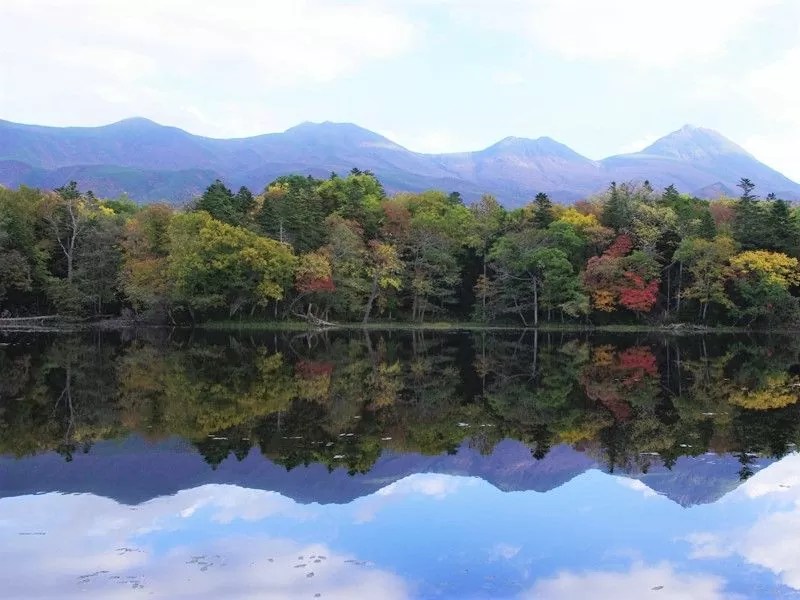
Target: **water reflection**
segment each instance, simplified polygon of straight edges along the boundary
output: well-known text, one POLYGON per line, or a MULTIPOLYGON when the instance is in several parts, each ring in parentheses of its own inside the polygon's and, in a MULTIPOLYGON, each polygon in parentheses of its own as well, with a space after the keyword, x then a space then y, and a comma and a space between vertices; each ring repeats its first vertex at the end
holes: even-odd
POLYGON ((0 452, 22 456, 54 449, 68 460, 98 441, 137 432, 154 441, 176 435, 192 442, 208 463, 215 466, 231 454, 242 460, 254 446, 270 459, 289 468, 314 463, 346 468, 352 473, 367 473, 384 450, 429 454, 452 453, 465 441, 486 454, 500 441, 511 437, 528 445, 535 460, 544 458, 552 446, 565 443, 601 462, 609 472, 647 472, 654 463, 671 467, 680 456, 697 456, 709 451, 737 454, 742 480, 752 475, 755 456, 782 457, 794 448, 800 427, 800 342, 795 338, 674 338, 545 334, 520 336, 417 333, 347 333, 309 336, 284 335, 262 338, 210 335, 203 339, 175 339, 153 332, 153 339, 121 340, 109 335, 91 338, 17 339, 0 349, 2 411, 0 418, 0 452))
POLYGON ((385 332, 258 336, 152 332, 131 336, 13 337, 0 350, 0 575, 5 597, 316 597, 498 597, 599 598, 752 598, 800 596, 800 574, 792 543, 800 533, 800 455, 792 454, 800 434, 800 341, 782 337, 679 337, 555 334, 524 335, 385 332))
POLYGON ((796 597, 800 586, 793 544, 800 520, 798 496, 791 483, 800 467, 800 457, 794 455, 766 468, 715 505, 700 505, 684 509, 665 497, 621 477, 590 470, 549 493, 525 492, 505 493, 478 478, 417 473, 346 504, 300 504, 275 492, 212 483, 130 506, 100 496, 47 494, 0 499, 4 595, 10 598, 62 597, 267 598, 320 597, 332 598, 483 597, 582 598, 591 590, 591 598, 641 598, 656 590, 665 598, 739 598, 796 597))

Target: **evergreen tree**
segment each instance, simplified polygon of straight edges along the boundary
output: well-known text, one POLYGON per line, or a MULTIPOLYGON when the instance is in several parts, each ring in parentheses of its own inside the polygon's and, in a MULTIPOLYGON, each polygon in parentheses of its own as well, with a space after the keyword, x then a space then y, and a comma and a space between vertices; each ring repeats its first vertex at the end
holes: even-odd
POLYGON ((716 224, 709 210, 707 209, 700 213, 699 223, 697 229, 697 237, 708 240, 712 239, 716 236, 717 232, 716 224))
POLYGON ((736 205, 733 227, 734 237, 744 250, 762 248, 769 244, 770 234, 768 230, 768 223, 763 210, 758 201, 758 197, 753 192, 755 185, 748 178, 742 178, 737 186, 741 189, 742 193, 736 205))
POLYGON ((535 227, 541 229, 545 229, 554 221, 553 206, 551 201, 546 193, 538 193, 534 200, 534 211, 533 222, 535 227))
POLYGON ((194 209, 198 211, 204 211, 208 213, 216 219, 226 223, 235 225, 239 224, 240 216, 235 207, 234 195, 230 189, 226 187, 220 179, 216 179, 204 192, 194 205, 194 209))
POLYGON ((630 225, 631 219, 631 213, 630 198, 626 185, 619 186, 616 182, 612 182, 609 187, 608 196, 603 207, 602 220, 603 224, 617 232, 625 231, 630 225))
POLYGON ((674 185, 675 184, 671 184, 665 188, 662 194, 661 199, 661 203, 665 205, 674 207, 681 199, 680 193, 674 185))
POLYGON ((791 217, 789 205, 786 201, 779 199, 774 199, 771 204, 767 218, 769 227, 768 230, 771 235, 771 244, 764 247, 766 248, 795 256, 798 254, 798 238, 800 234, 795 223, 791 217))

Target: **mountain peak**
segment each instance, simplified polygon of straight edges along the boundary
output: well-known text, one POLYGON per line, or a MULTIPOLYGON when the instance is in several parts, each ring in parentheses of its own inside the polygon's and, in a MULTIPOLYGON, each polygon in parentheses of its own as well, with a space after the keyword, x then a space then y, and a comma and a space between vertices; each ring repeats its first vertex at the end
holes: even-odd
POLYGON ((692 160, 705 159, 723 155, 739 155, 751 157, 749 153, 740 146, 716 131, 711 129, 686 124, 681 128, 659 139, 643 150, 641 154, 662 156, 684 160, 692 160))
POLYGON ((327 121, 319 122, 305 121, 286 130, 282 135, 303 143, 307 143, 331 145, 340 145, 378 146, 386 148, 401 149, 402 147, 386 138, 372 131, 352 123, 327 121))
POLYGON ((545 156, 576 160, 588 160, 567 146, 549 137, 545 136, 534 139, 521 137, 509 136, 481 151, 481 154, 493 156, 508 155, 513 155, 527 157, 540 157, 545 156))
POLYGON ((135 128, 139 129, 148 128, 160 128, 165 127, 154 121, 144 117, 129 117, 105 126, 111 128, 135 128))

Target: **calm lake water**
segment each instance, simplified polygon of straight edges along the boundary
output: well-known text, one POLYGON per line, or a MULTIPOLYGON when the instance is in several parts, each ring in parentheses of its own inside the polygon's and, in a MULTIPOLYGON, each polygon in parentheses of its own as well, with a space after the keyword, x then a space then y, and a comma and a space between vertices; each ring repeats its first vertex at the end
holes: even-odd
POLYGON ((4 598, 445 598, 642 599, 800 598, 800 454, 800 340, 794 337, 629 335, 544 333, 339 332, 318 335, 166 332, 154 330, 135 334, 0 336, 0 595, 4 598))

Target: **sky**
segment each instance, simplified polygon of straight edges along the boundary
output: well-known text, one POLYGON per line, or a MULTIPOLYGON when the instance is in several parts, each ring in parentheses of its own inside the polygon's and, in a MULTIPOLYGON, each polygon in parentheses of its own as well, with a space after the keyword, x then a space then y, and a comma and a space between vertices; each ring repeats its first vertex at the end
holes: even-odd
POLYGON ((800 0, 347 0, 69 0, 0 0, 0 119, 47 125, 101 125, 137 115, 210 137, 237 137, 284 130, 303 121, 354 122, 418 152, 477 150, 510 135, 528 137, 550 136, 593 159, 638 149, 687 123, 717 129, 771 166, 800 182, 800 162, 795 149, 800 139, 800 0))

